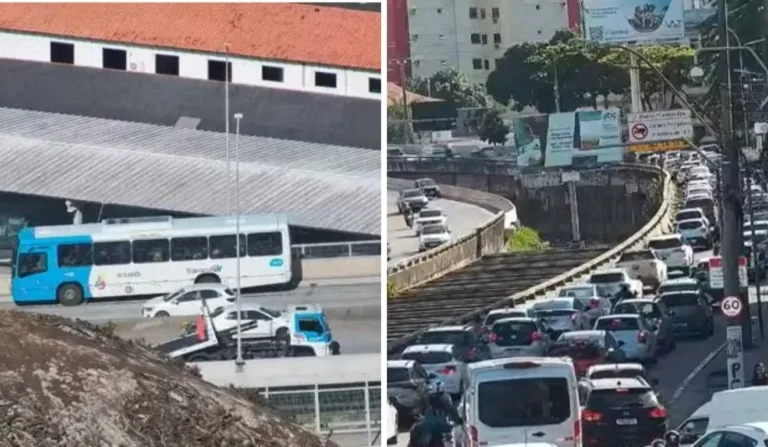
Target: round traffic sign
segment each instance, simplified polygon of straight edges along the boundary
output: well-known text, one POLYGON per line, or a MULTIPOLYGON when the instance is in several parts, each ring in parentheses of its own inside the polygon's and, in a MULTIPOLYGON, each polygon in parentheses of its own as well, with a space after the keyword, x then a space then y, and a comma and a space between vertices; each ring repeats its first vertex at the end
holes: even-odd
POLYGON ((738 297, 725 297, 721 304, 721 309, 726 317, 732 318, 737 316, 741 313, 742 309, 742 303, 738 297))
POLYGON ((641 140, 645 139, 648 134, 648 129, 646 125, 642 123, 637 123, 632 126, 631 131, 633 138, 637 140, 641 140))

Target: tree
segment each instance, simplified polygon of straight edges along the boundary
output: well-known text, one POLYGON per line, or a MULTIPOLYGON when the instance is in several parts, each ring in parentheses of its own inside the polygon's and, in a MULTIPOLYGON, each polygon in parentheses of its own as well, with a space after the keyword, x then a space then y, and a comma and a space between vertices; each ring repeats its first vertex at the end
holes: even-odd
POLYGON ((387 112, 387 142, 391 144, 407 144, 414 141, 414 133, 411 125, 407 122, 404 109, 402 104, 388 105, 387 112))
POLYGON ((554 101, 554 93, 551 86, 551 80, 538 75, 542 69, 541 65, 529 59, 541 48, 540 44, 523 43, 508 48, 500 62, 489 76, 486 83, 487 92, 498 102, 506 106, 512 102, 512 110, 521 111, 526 107, 532 106, 543 113, 550 113, 555 110, 554 101))
POLYGON ((506 143, 507 135, 510 130, 509 126, 504 123, 501 112, 499 109, 494 108, 485 113, 478 131, 478 135, 481 140, 493 145, 501 145, 506 143))
POLYGON ((428 78, 417 77, 409 80, 407 86, 408 90, 412 91, 421 95, 442 99, 448 102, 452 102, 459 108, 488 107, 492 105, 491 99, 487 94, 484 86, 470 83, 466 75, 452 68, 447 68, 436 73, 428 78))

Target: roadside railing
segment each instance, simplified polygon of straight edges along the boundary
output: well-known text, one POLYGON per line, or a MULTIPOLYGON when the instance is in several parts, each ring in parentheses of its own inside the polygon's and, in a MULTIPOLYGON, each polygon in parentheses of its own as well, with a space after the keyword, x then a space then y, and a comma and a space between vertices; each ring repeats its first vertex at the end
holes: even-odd
POLYGON ((371 382, 353 386, 335 385, 316 385, 273 388, 260 389, 259 393, 273 406, 287 415, 292 416, 296 423, 321 435, 332 434, 331 439, 353 435, 357 438, 362 438, 363 444, 367 436, 367 445, 371 445, 381 427, 381 384, 371 382))
POLYGON ((333 258, 344 257, 373 256, 381 256, 381 240, 371 240, 369 241, 361 241, 333 243, 300 244, 292 245, 293 254, 305 259, 333 258))

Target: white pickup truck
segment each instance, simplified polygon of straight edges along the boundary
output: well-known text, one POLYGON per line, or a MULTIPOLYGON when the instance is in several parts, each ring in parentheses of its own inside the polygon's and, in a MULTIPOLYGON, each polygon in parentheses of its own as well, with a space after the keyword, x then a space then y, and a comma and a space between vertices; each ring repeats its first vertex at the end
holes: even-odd
POLYGON ((631 292, 637 297, 643 297, 643 285, 642 281, 632 278, 624 268, 616 268, 608 270, 600 271, 592 273, 587 283, 594 284, 601 297, 612 299, 621 289, 622 284, 627 284, 631 292))
POLYGON ((668 269, 683 271, 682 272, 684 276, 688 276, 694 263, 694 256, 693 249, 689 242, 680 234, 671 234, 652 238, 648 242, 648 248, 653 251, 655 255, 667 265, 668 269))
POLYGON ((642 281, 643 285, 651 287, 655 290, 661 283, 667 280, 667 267, 665 263, 657 258, 654 252, 648 249, 639 251, 625 252, 616 263, 614 267, 625 269, 629 276, 633 279, 642 281))

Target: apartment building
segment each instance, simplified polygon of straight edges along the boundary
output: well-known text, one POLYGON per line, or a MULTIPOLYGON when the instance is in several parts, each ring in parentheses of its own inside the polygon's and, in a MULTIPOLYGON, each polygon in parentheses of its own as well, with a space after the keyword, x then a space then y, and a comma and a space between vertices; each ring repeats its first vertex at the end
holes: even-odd
POLYGON ((577 26, 580 22, 578 0, 523 0, 512 2, 505 0, 407 0, 407 28, 411 68, 413 76, 427 77, 446 67, 453 67, 466 74, 472 82, 484 83, 508 47, 519 43, 548 41, 556 31, 577 26))

